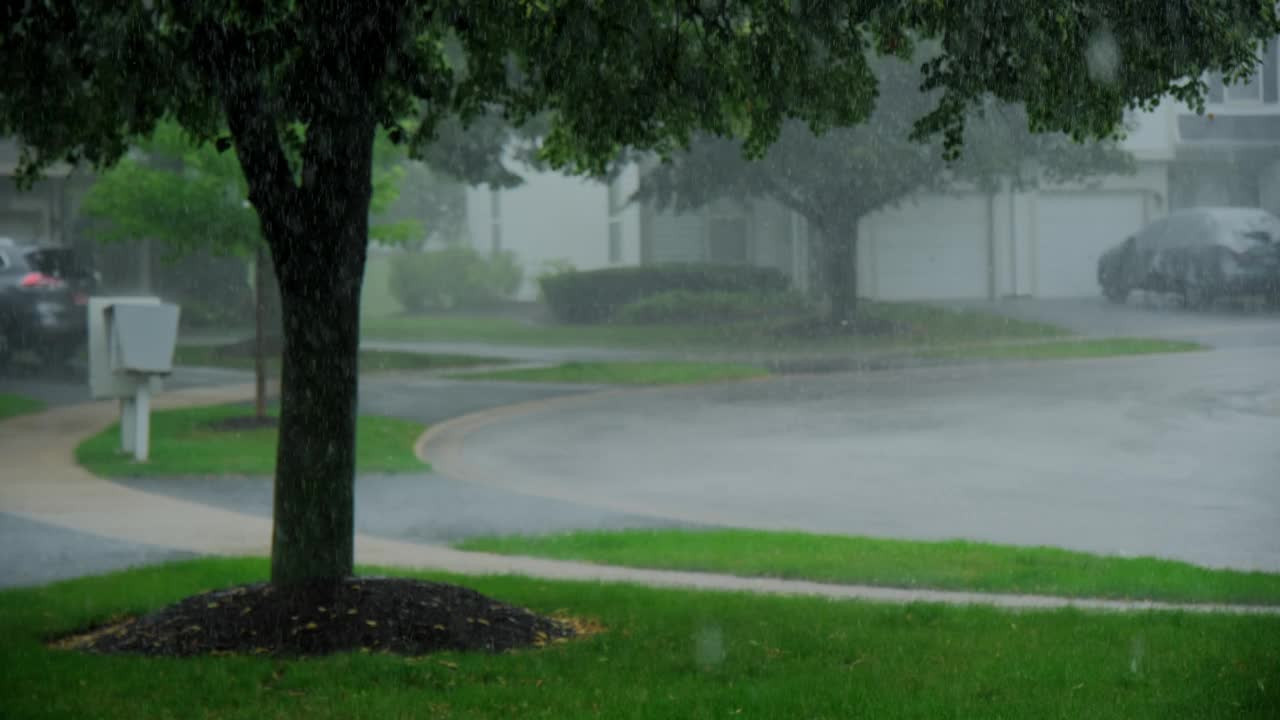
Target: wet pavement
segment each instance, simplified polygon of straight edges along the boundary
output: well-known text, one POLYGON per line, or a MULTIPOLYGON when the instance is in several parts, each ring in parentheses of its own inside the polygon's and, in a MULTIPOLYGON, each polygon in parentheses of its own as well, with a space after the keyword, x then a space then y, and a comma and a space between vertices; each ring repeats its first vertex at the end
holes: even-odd
MULTIPOLYGON (((451 543, 469 537, 484 535, 539 534, 568 531, 689 526, 689 523, 638 514, 616 512, 569 501, 550 499, 457 481, 435 473, 365 474, 356 478, 356 531, 367 536, 422 543, 451 543)), ((139 478, 113 481, 130 488, 265 518, 272 514, 272 480, 266 477, 227 477, 219 478, 139 478)))
POLYGON ((194 554, 146 544, 122 541, 59 527, 0 512, 0 588, 40 584, 92 574, 108 572, 134 566, 192 558, 194 554))
MULTIPOLYGON (((483 424, 435 462, 438 473, 366 476, 357 482, 357 525, 363 534, 413 543, 443 543, 476 534, 688 524, 720 524, 922 538, 962 537, 1026 544, 1051 544, 1101 552, 1162 555, 1212 565, 1280 570, 1280 451, 1273 449, 1280 430, 1280 316, 1273 312, 1192 312, 1137 297, 1122 307, 1092 300, 1016 301, 976 305, 1026 319, 1055 322, 1092 336, 1146 336, 1194 339, 1224 348, 1211 353, 1093 361, 938 368, 775 379, 763 382, 584 396, 592 387, 460 381, 410 374, 367 378, 361 388, 362 410, 434 424, 476 411, 565 397, 561 404, 483 424)), ((0 513, 0 585, 26 584, 188 555, 162 546, 118 541, 0 513)), ((264 478, 127 480, 128 487, 263 518, 270 513, 270 481, 264 478)), ((0 379, 0 392, 19 392, 58 406, 88 400, 84 380, 74 370, 0 379)), ((168 383, 171 389, 245 383, 248 373, 183 367, 168 383)), ((582 349, 558 349, 540 360, 568 359, 582 349)))
POLYGON ((1223 302, 1205 310, 1188 310, 1173 296, 1134 292, 1125 304, 1115 304, 1101 298, 1043 299, 1022 298, 993 301, 966 301, 947 304, 1001 314, 1017 319, 1049 323, 1090 337, 1148 337, 1199 342, 1215 348, 1271 347, 1280 345, 1280 311, 1255 304, 1230 304, 1223 302))
POLYGON ((503 415, 428 449, 441 473, 498 488, 638 513, 723 525, 926 539, 962 538, 1028 545, 1047 544, 1094 552, 1171 557, 1208 565, 1280 571, 1280 375, 1280 349, 1266 346, 1174 355, 779 378, 765 381, 595 396, 556 403, 538 411, 503 415))

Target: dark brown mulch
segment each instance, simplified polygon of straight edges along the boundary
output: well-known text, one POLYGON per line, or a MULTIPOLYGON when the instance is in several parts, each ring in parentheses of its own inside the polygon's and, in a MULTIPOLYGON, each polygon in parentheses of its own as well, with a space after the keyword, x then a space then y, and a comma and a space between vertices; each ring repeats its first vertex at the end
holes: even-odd
POLYGON ((278 419, 271 416, 259 417, 251 415, 224 418, 206 423, 205 427, 219 431, 243 431, 277 427, 278 419))
POLYGON ((577 635, 574 621, 553 619, 491 599, 475 591, 455 585, 400 578, 359 577, 328 584, 284 590, 262 582, 193 596, 150 614, 55 641, 56 647, 108 654, 136 654, 156 656, 191 656, 211 654, 251 654, 293 657, 362 650, 418 655, 441 651, 500 651, 548 644, 577 635))

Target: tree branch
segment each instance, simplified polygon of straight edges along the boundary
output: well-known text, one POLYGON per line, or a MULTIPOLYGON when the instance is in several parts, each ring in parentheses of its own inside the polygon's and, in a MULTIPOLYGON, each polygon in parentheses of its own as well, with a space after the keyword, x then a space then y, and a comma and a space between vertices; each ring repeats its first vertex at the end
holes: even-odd
POLYGON ((300 232, 301 224, 296 212, 299 191, 280 137, 276 119, 269 107, 259 65, 248 37, 241 30, 206 22, 202 31, 209 44, 203 69, 216 89, 248 187, 249 200, 257 210, 264 233, 273 250, 278 265, 286 260, 279 255, 277 239, 283 234, 300 232))

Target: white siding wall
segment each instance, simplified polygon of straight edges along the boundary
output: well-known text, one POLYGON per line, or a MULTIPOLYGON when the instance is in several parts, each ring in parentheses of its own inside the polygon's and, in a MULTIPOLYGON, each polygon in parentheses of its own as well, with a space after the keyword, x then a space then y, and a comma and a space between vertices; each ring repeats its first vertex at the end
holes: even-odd
POLYGON ((651 238, 651 250, 650 261, 655 264, 682 262, 700 262, 705 260, 707 252, 705 239, 706 221, 704 214, 700 212, 692 212, 680 214, 666 211, 652 213, 650 226, 651 238))
MULTIPOLYGON (((608 185, 597 181, 550 173, 524 172, 525 182, 519 187, 499 192, 498 221, 501 248, 515 253, 525 270, 525 280, 518 295, 519 299, 530 300, 537 298, 537 276, 549 262, 567 261, 578 269, 595 269, 614 264, 635 264, 639 262, 639 209, 634 206, 621 207, 611 218, 608 185), (619 223, 621 232, 621 253, 618 263, 609 263, 610 219, 619 223)), ((467 193, 467 213, 470 241, 477 250, 488 253, 494 246, 494 231, 492 193, 487 187, 470 188, 467 193)), ((639 177, 633 168, 621 177, 618 196, 624 200, 634 189, 639 177)))

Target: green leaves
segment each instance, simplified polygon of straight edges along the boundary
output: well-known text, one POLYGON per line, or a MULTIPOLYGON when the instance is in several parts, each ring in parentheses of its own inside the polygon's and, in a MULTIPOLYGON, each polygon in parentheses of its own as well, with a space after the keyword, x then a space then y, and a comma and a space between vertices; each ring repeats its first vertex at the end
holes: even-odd
POLYGON ((167 114, 199 138, 212 140, 245 90, 256 87, 280 130, 281 142, 297 150, 295 128, 327 113, 356 113, 375 118, 420 153, 426 151, 439 123, 454 115, 470 119, 493 110, 517 125, 549 110, 552 125, 543 155, 556 166, 598 174, 623 145, 670 153, 698 132, 740 135, 744 151, 758 157, 792 119, 818 129, 855 125, 868 119, 877 85, 868 68, 869 52, 907 57, 918 44, 936 45, 940 55, 924 67, 924 86, 939 93, 914 126, 916 139, 940 138, 951 155, 965 140, 964 123, 985 94, 1024 105, 1030 125, 1079 137, 1111 138, 1126 108, 1148 104, 1169 92, 1197 106, 1204 88, 1189 79, 1214 70, 1234 77, 1251 68, 1258 44, 1280 32, 1273 4, 1262 0, 1210 0, 1194 3, 1131 2, 1011 3, 1004 0, 798 3, 787 0, 740 0, 718 3, 545 0, 356 4, 157 2, 36 4, 5 22, 0 80, 0 133, 19 135, 27 149, 21 166, 27 177, 56 160, 84 160, 103 168, 122 157, 132 138, 146 134, 167 114), (1117 60, 1114 73, 1091 74, 1087 65, 1102 33, 1117 60), (410 116, 419 121, 412 137, 399 124, 410 116))
MULTIPOLYGON (((83 210, 92 217, 101 220, 98 236, 108 241, 151 239, 163 242, 172 253, 183 253, 202 248, 221 254, 247 255, 255 252, 262 239, 258 216, 248 201, 248 186, 235 154, 223 150, 224 143, 199 143, 176 123, 162 122, 150 136, 137 144, 135 153, 104 173, 87 194, 83 210)), ((400 196, 400 187, 406 175, 404 154, 383 139, 377 143, 371 210, 375 215, 389 211, 400 196)), ((388 243, 405 243, 422 238, 422 224, 411 218, 396 218, 370 225, 370 239, 388 243)), ((301 138, 305 130, 294 128, 301 138)))
POLYGON ((918 133, 919 120, 952 100, 937 92, 918 91, 936 58, 926 61, 922 72, 915 63, 883 57, 874 63, 877 94, 873 111, 863 123, 850 127, 836 127, 818 132, 796 120, 785 122, 776 141, 757 162, 749 159, 745 141, 701 136, 687 152, 678 154, 646 175, 639 194, 664 206, 695 207, 720 197, 768 196, 805 217, 814 226, 825 230, 840 242, 853 239, 858 218, 892 204, 915 192, 967 181, 988 189, 1004 179, 1033 184, 1042 170, 1050 180, 1073 180, 1092 173, 1125 172, 1131 169, 1131 159, 1109 142, 1074 143, 1060 133, 1036 134, 1029 131, 1027 113, 1018 105, 1000 102, 988 95, 980 98, 982 104, 960 116, 964 122, 953 127, 961 133, 960 143, 949 147, 944 139, 918 133))

